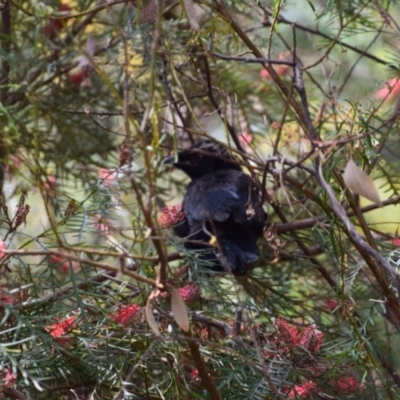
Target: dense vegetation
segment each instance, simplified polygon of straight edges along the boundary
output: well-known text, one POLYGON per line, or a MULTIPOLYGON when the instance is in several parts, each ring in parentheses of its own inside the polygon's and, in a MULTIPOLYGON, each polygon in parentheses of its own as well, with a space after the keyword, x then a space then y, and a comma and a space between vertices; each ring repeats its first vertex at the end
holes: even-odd
POLYGON ((302 398, 329 399, 396 399, 400 397, 400 306, 399 247, 399 133, 400 96, 399 67, 400 7, 395 1, 355 0, 245 1, 241 0, 49 1, 3 0, 1 4, 0 141, 0 269, 0 397, 20 399, 271 399, 302 398), (187 176, 161 163, 164 158, 206 137, 224 144, 263 190, 263 207, 269 216, 263 238, 258 243, 262 255, 243 278, 208 270, 196 252, 185 249, 183 241, 173 235, 171 227, 178 219, 187 176))

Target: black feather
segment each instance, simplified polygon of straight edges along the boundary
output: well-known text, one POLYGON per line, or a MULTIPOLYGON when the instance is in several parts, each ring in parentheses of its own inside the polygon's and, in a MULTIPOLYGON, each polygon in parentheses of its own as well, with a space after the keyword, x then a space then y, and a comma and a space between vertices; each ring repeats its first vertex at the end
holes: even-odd
POLYGON ((242 172, 241 168, 236 161, 225 148, 208 140, 196 144, 188 149, 179 152, 177 160, 172 156, 163 161, 169 163, 173 162, 174 166, 184 171, 192 179, 188 186, 183 202, 183 208, 185 215, 185 220, 174 226, 174 231, 177 236, 186 238, 185 247, 189 249, 196 249, 201 250, 201 258, 211 262, 212 269, 221 271, 225 270, 237 275, 242 275, 246 273, 246 264, 255 261, 260 255, 255 241, 262 235, 266 217, 261 204, 261 192, 249 175, 242 172), (212 243, 212 237, 216 237, 216 244, 212 243))

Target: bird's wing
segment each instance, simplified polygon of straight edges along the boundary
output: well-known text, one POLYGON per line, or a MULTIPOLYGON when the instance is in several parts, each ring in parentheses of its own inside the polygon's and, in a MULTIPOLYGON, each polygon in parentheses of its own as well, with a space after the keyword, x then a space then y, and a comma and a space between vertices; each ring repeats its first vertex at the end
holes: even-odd
POLYGON ((193 220, 200 221, 211 221, 209 220, 220 222, 226 221, 241 205, 240 197, 236 192, 234 186, 231 185, 224 188, 218 187, 196 187, 197 185, 192 186, 188 192, 184 202, 184 211, 189 221, 189 224, 193 224, 193 220))

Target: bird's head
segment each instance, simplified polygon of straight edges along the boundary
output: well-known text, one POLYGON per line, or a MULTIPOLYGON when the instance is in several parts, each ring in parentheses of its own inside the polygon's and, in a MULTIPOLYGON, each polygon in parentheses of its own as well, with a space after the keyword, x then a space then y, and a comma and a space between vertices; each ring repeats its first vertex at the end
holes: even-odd
POLYGON ((207 140, 203 140, 186 149, 178 152, 177 157, 171 156, 163 160, 163 163, 168 164, 172 164, 177 168, 183 171, 192 179, 196 179, 211 172, 223 169, 227 169, 242 170, 236 159, 232 156, 226 148, 217 143, 207 140))

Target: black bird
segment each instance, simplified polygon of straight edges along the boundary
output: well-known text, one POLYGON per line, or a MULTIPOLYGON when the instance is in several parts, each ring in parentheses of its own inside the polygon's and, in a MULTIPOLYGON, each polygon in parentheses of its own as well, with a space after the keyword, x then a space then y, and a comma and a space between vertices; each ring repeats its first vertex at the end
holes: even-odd
POLYGON ((246 271, 246 264, 255 261, 259 256, 259 251, 255 241, 262 235, 266 219, 266 214, 262 208, 261 199, 261 192, 249 175, 243 173, 241 168, 225 147, 206 139, 186 149, 178 152, 177 159, 173 156, 166 158, 163 162, 167 164, 172 163, 177 168, 185 172, 191 179, 184 197, 183 204, 185 219, 180 223, 174 226, 174 231, 177 236, 186 238, 185 247, 189 249, 207 249, 201 252, 200 258, 209 261, 213 270, 220 271, 230 271, 235 275, 244 275, 246 271))

